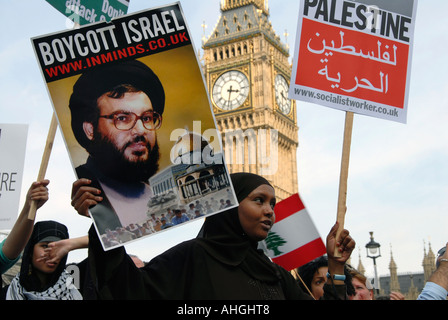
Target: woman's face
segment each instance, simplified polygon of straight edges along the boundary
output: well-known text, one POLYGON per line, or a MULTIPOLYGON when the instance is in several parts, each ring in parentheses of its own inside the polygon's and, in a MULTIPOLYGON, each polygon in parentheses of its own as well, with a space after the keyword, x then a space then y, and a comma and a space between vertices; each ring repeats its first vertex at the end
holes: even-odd
POLYGON ((38 261, 39 258, 44 254, 44 250, 48 247, 48 242, 41 242, 36 244, 35 244, 33 252, 32 264, 35 269, 45 274, 49 274, 54 272, 56 269, 59 263, 51 263, 46 259, 42 261, 38 261))
POLYGON ((241 226, 246 234, 251 240, 260 241, 266 238, 275 220, 274 211, 273 209, 276 203, 275 192, 271 186, 263 184, 252 191, 244 200, 240 202, 238 209, 238 213, 241 226))
POLYGON ((328 267, 327 266, 323 266, 319 268, 318 268, 313 277, 311 284, 311 292, 312 292, 315 299, 318 300, 324 295, 324 290, 323 288, 327 280, 326 275, 328 271, 328 267))
POLYGON ((353 296, 349 296, 350 301, 351 300, 372 300, 372 292, 366 287, 365 283, 362 282, 358 279, 354 277, 352 279, 352 283, 355 289, 356 294, 353 296))

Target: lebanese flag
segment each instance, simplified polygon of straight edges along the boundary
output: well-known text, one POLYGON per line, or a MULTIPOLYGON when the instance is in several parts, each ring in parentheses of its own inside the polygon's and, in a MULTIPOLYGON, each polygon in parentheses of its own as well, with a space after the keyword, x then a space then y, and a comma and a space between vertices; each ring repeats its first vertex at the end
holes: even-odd
POLYGON ((277 264, 289 271, 299 267, 326 253, 326 248, 313 222, 300 198, 298 193, 297 193, 276 204, 274 210, 276 218, 275 223, 271 229, 265 241, 267 249, 267 255, 277 264))

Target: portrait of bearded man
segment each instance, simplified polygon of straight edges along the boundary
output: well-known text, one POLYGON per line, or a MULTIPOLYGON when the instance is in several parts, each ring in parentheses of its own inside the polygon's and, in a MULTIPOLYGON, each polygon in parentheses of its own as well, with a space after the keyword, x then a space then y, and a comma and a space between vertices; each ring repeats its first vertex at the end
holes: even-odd
POLYGON ((157 130, 162 126, 162 116, 165 104, 165 94, 164 89, 157 75, 145 64, 136 60, 131 60, 110 65, 101 66, 81 75, 73 87, 73 92, 70 98, 71 124, 76 140, 89 154, 86 163, 76 167, 77 177, 91 179, 91 186, 101 190, 102 202, 91 209, 91 214, 100 233, 147 219, 147 202, 153 196, 148 181, 158 170, 160 155, 157 139, 157 130))

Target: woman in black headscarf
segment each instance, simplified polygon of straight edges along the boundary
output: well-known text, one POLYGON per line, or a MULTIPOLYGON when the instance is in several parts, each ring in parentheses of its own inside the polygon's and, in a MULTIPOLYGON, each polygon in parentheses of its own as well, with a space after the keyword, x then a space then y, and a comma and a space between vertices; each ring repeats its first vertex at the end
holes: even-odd
POLYGON ((34 226, 32 234, 25 248, 23 253, 20 271, 12 280, 9 287, 3 289, 6 293, 6 300, 82 300, 82 296, 73 284, 73 280, 70 275, 65 269, 66 265, 67 256, 65 256, 58 262, 49 262, 40 258, 44 253, 46 246, 51 242, 70 238, 66 226, 55 221, 50 220, 37 222, 34 226))
MULTIPOLYGON (((98 297, 104 299, 234 299, 311 299, 299 287, 290 273, 270 261, 256 245, 265 238, 274 222, 275 193, 273 188, 266 179, 257 175, 244 173, 230 175, 240 206, 206 218, 203 226, 197 238, 179 244, 151 260, 144 268, 137 269, 123 248, 107 251, 103 251, 96 232, 92 227, 89 233, 89 258, 98 286, 98 297)), ((86 199, 93 200, 97 190, 84 186, 82 180, 74 184, 72 204, 80 214, 86 214, 88 209, 83 205, 86 199)), ((343 258, 335 259, 335 265, 343 266, 354 246, 354 242, 345 230, 342 234, 342 239, 340 247, 343 251, 343 258)), ((326 298, 331 299, 345 298, 345 288, 343 284, 326 288, 326 298)), ((333 228, 327 240, 334 252, 336 228, 333 228)), ((337 272, 340 268, 330 268, 330 272, 337 272)))

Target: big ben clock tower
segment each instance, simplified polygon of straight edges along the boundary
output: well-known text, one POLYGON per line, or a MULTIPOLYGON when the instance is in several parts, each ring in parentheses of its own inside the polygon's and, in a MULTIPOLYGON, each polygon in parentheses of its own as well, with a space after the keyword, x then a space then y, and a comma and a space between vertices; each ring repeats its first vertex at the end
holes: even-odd
POLYGON ((288 99, 288 90, 291 71, 291 65, 288 60, 289 52, 287 45, 283 44, 273 29, 269 20, 268 0, 221 0, 221 15, 217 24, 208 39, 203 42, 203 50, 204 72, 218 128, 222 136, 224 151, 230 173, 240 171, 256 173, 265 176, 274 187, 279 201, 298 191, 296 158, 298 143, 298 133, 295 101, 288 99))

